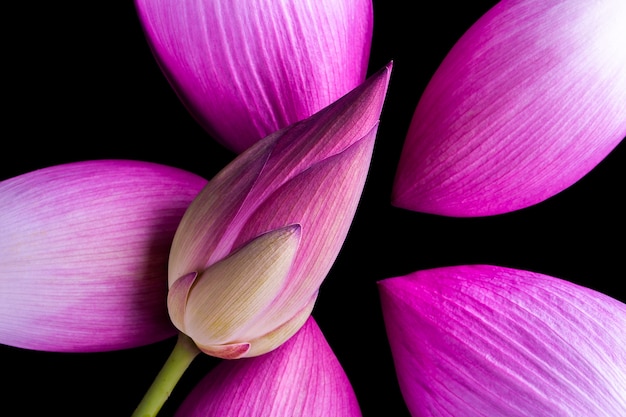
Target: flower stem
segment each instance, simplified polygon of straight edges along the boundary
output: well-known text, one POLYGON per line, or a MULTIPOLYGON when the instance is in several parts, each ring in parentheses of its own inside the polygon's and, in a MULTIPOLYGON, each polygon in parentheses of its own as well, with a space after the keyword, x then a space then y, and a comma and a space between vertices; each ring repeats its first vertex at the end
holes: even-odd
POLYGON ((177 341, 170 355, 157 375, 155 379, 132 415, 132 417, 155 417, 158 413, 180 379, 188 367, 200 351, 192 340, 183 333, 179 333, 177 341))

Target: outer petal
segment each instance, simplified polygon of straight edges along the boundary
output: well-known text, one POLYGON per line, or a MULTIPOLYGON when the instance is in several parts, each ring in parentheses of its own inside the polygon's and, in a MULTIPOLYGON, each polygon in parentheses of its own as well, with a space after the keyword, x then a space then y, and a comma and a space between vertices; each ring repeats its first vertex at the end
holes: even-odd
POLYGON ((170 167, 145 162, 114 160, 102 160, 65 164, 38 170, 0 182, 0 343, 24 348, 51 351, 87 352, 129 348, 158 341, 177 333, 168 318, 166 306, 166 277, 168 253, 175 230, 186 208, 205 184, 205 180, 191 173, 170 167))
POLYGON ((312 115, 353 89, 365 79, 372 37, 373 17, 371 0, 322 0, 314 2, 302 2, 258 0, 137 0, 135 4, 149 43, 163 71, 183 102, 206 130, 227 147, 237 152, 241 152, 266 135, 312 115))
POLYGON ((258 357, 222 362, 203 379, 198 384, 185 400, 177 412, 175 417, 244 417, 253 416, 276 417, 292 416, 311 417, 360 417, 361 413, 355 394, 345 373, 314 320, 310 317, 299 332, 279 348, 267 354, 258 357))
POLYGON ((464 34, 441 64, 420 99, 407 135, 396 175, 392 198, 393 205, 411 210, 453 216, 478 216, 498 214, 526 207, 541 202, 573 184, 598 164, 626 135, 626 3, 622 0, 503 0, 492 8, 464 34))
POLYGON ((555 278, 535 273, 486 265, 441 268, 417 272, 403 277, 391 278, 379 282, 384 318, 402 393, 413 416, 538 416, 609 416, 614 417, 626 415, 626 305, 595 291, 555 278))

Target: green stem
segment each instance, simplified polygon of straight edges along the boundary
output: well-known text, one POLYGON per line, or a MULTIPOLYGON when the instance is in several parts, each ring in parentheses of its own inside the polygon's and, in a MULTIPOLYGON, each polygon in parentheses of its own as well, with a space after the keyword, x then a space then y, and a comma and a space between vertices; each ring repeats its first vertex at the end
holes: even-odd
POLYGON ((155 417, 158 413, 180 379, 181 377, 200 351, 192 340, 183 333, 179 333, 177 341, 170 355, 166 361, 150 387, 137 407, 131 417, 155 417))

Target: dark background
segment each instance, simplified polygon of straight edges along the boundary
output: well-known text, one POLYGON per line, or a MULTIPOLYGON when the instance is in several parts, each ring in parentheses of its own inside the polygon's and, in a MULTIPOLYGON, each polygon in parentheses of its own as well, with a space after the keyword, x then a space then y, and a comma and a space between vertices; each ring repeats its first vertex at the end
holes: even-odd
MULTIPOLYGON (((454 41, 496 1, 406 3, 375 1, 375 29, 369 72, 373 73, 391 60, 395 61, 368 182, 350 233, 336 263, 323 285, 313 314, 351 380, 362 407, 363 417, 409 416, 398 388, 382 320, 376 281, 426 268, 468 263, 489 263, 541 272, 585 285, 626 302, 626 293, 622 288, 626 204, 624 200, 626 148, 623 142, 599 166, 573 186, 541 204, 506 215, 471 219, 446 218, 400 210, 389 205, 391 185, 404 136, 421 92, 454 41)), ((235 156, 212 140, 188 115, 153 61, 130 1, 103 2, 60 2, 14 6, 5 15, 9 34, 4 38, 3 135, 0 157, 0 180, 52 165, 87 159, 118 158, 146 160, 180 167, 210 178, 235 156)), ((88 354, 67 354, 29 351, 0 345, 0 360, 4 385, 0 400, 0 415, 130 416, 173 346, 174 339, 126 351, 88 354)), ((170 417, 194 383, 218 361, 203 355, 192 364, 159 416, 170 417)))

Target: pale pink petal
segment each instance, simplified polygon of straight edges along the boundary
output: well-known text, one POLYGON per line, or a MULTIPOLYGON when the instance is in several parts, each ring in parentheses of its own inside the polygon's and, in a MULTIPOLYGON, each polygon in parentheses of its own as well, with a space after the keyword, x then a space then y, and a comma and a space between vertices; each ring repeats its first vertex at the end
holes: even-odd
POLYGON ((471 265, 438 268, 380 281, 379 286, 384 319, 400 386, 408 408, 413 416, 476 416, 539 417, 572 416, 615 417, 626 415, 626 305, 605 295, 563 280, 537 273, 487 265, 471 265))
POLYGON ((259 0, 135 0, 136 7, 149 44, 165 75, 185 105, 207 131, 225 146, 237 152, 241 152, 266 135, 312 115, 350 91, 365 80, 372 38, 373 16, 371 0, 321 0, 313 2, 294 2, 259 0))
POLYGON ((203 378, 184 401, 176 413, 176 417, 247 417, 252 416, 275 417, 295 416, 304 417, 361 417, 361 412, 355 394, 344 371, 315 321, 311 317, 302 328, 289 340, 277 349, 262 356, 226 361, 219 364, 203 378))
POLYGON ((166 306, 168 253, 177 225, 189 204, 206 183, 200 176, 179 169, 146 162, 114 160, 100 160, 65 164, 42 169, 0 182, 0 343, 29 349, 78 352, 99 351, 128 348, 155 342, 177 334, 169 319, 166 306))
POLYGON ((484 216, 513 211, 541 202, 573 184, 595 167, 626 135, 626 3, 622 0, 504 0, 495 5, 462 36, 440 65, 420 99, 408 132, 397 170, 392 199, 395 206, 416 211, 453 216, 484 216))

